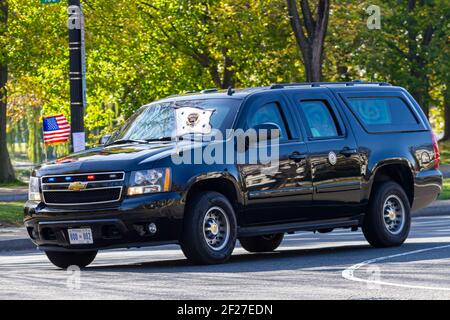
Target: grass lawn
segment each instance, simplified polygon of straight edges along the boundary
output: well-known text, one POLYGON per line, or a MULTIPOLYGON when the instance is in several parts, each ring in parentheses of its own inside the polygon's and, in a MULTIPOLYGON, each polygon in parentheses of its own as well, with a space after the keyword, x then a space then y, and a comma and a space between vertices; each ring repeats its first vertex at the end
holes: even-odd
POLYGON ((4 183, 0 183, 0 188, 2 188, 19 187, 27 186, 28 184, 24 182, 17 180, 13 182, 4 183))
POLYGON ((442 192, 439 198, 439 200, 446 200, 450 199, 450 179, 444 179, 443 188, 442 192))
POLYGON ((18 226, 22 225, 23 217, 23 208, 24 204, 20 202, 0 202, 0 222, 2 222, 11 225, 18 226))
POLYGON ((448 141, 439 142, 440 159, 440 163, 443 164, 450 164, 450 141, 446 140, 448 141))

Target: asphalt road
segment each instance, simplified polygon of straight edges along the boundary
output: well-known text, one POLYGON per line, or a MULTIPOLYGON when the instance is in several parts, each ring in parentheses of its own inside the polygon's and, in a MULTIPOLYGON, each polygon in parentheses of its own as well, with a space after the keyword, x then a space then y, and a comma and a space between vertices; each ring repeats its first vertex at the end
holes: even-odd
POLYGON ((329 234, 300 233, 287 236, 278 251, 266 254, 250 254, 238 247, 229 263, 221 265, 209 266, 193 266, 188 263, 176 246, 134 250, 118 250, 101 252, 90 267, 78 273, 58 270, 47 261, 44 254, 37 252, 0 253, 0 299, 237 299, 241 300, 250 299, 450 299, 450 216, 415 217, 410 238, 401 248, 375 249, 368 246, 361 233, 339 230, 329 234))

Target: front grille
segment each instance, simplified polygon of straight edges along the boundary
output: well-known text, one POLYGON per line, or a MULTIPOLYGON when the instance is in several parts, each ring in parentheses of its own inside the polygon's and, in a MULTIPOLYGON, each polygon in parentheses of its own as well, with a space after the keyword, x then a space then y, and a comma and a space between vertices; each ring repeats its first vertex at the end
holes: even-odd
POLYGON ((66 175, 48 176, 42 177, 42 192, 45 203, 49 205, 77 205, 98 204, 117 203, 121 200, 125 177, 125 172, 89 173, 66 175))
POLYGON ((122 187, 105 189, 90 190, 78 191, 65 191, 61 192, 57 191, 50 191, 44 192, 44 199, 46 203, 51 204, 76 204, 97 203, 101 203, 118 201, 120 199, 122 187))

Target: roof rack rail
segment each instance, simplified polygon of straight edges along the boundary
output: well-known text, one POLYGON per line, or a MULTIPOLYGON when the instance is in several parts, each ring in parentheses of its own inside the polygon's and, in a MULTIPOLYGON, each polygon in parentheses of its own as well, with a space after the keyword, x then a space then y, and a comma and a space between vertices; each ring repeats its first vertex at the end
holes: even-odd
POLYGON ((314 82, 294 83, 290 83, 272 84, 269 89, 279 89, 287 87, 303 86, 318 87, 329 85, 355 86, 360 85, 372 85, 387 86, 391 86, 391 84, 386 82, 366 82, 359 80, 354 80, 350 82, 314 82))
POLYGON ((284 84, 272 84, 270 87, 270 89, 279 89, 284 88, 284 84))
POLYGON ((205 89, 200 91, 200 93, 211 93, 220 91, 216 88, 212 88, 208 89, 205 89))

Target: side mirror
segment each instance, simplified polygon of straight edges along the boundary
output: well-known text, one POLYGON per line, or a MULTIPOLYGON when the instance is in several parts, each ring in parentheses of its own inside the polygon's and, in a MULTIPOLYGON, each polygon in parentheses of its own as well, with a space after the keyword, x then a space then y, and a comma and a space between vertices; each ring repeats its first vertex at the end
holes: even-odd
POLYGON ((108 142, 112 135, 110 134, 106 134, 108 135, 104 135, 100 138, 99 143, 99 145, 104 145, 108 142))
POLYGON ((281 129, 277 124, 273 123, 263 123, 255 126, 252 129, 256 131, 257 135, 258 142, 267 140, 268 141, 275 139, 279 139, 281 135, 281 129))

